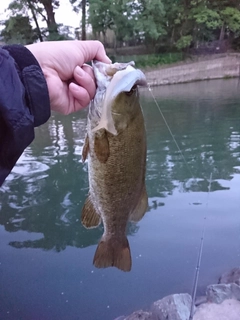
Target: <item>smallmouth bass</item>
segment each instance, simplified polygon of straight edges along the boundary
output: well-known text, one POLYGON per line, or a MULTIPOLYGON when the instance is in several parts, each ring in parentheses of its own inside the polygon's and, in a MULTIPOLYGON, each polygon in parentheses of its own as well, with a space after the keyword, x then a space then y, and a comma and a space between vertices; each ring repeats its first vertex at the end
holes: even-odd
POLYGON ((89 107, 87 131, 82 153, 83 163, 88 157, 89 194, 83 207, 81 219, 83 225, 87 228, 97 227, 102 221, 104 226, 104 232, 96 250, 93 262, 96 267, 101 268, 114 266, 124 271, 130 271, 132 262, 129 244, 126 235, 127 221, 137 222, 142 218, 148 208, 148 199, 145 184, 146 158, 146 135, 143 115, 139 101, 138 85, 146 85, 145 75, 140 70, 133 68, 134 62, 109 64, 93 61, 93 68, 97 83, 97 92, 89 107))

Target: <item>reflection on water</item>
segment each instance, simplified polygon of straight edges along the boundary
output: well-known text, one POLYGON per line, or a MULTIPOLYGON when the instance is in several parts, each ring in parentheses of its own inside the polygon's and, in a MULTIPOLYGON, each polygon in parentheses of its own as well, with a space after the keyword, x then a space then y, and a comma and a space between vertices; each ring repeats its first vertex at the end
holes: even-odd
MULTIPOLYGON (((36 129, 36 139, 25 151, 0 191, 0 223, 4 228, 0 230, 4 266, 0 265, 7 280, 0 290, 0 299, 6 292, 7 284, 12 282, 8 277, 9 257, 5 252, 12 249, 12 263, 18 263, 14 259, 15 254, 25 256, 23 249, 28 248, 43 249, 51 254, 48 259, 55 259, 54 252, 64 252, 69 267, 76 264, 77 256, 87 256, 87 260, 81 260, 81 269, 90 285, 85 290, 84 306, 78 306, 79 288, 72 289, 73 298, 72 313, 57 301, 53 303, 59 311, 55 313, 55 318, 65 319, 67 314, 73 319, 79 319, 74 311, 76 307, 80 313, 85 313, 85 319, 96 319, 96 314, 101 314, 101 319, 111 319, 126 310, 132 311, 134 307, 139 308, 145 303, 177 290, 191 291, 191 280, 188 274, 193 274, 199 237, 202 226, 202 218, 205 213, 207 200, 212 207, 208 225, 209 231, 204 250, 205 258, 203 262, 202 281, 206 281, 212 274, 207 263, 213 254, 220 270, 230 266, 233 258, 222 260, 214 247, 217 240, 212 236, 222 230, 222 249, 230 238, 229 233, 237 235, 235 247, 228 243, 232 257, 239 255, 239 228, 240 222, 236 211, 240 203, 237 185, 240 181, 240 90, 237 80, 224 80, 153 88, 153 92, 159 103, 163 113, 186 160, 187 166, 169 133, 159 112, 148 91, 143 89, 141 96, 147 132, 148 143, 146 180, 149 197, 149 211, 139 225, 129 224, 128 234, 136 237, 129 237, 133 255, 137 252, 135 266, 130 275, 120 274, 115 271, 98 271, 98 277, 93 281, 90 274, 92 253, 102 233, 102 227, 91 230, 84 229, 80 222, 80 213, 88 191, 87 165, 81 163, 81 152, 84 139, 86 122, 86 111, 65 117, 54 114, 47 124, 36 129), (149 285, 152 293, 146 298, 142 292, 135 290, 140 284, 145 292, 149 285), (107 277, 104 282, 103 297, 99 298, 98 286, 102 288, 101 281, 102 277, 107 277), (112 301, 112 288, 116 289, 115 295, 118 303, 112 301), (106 309, 107 299, 113 302, 111 310, 106 309), (184 271, 179 269, 183 258, 186 262, 184 271), (208 201, 207 196, 212 174, 211 191, 208 201), (171 281, 168 274, 169 270, 176 274, 171 281), (69 247, 78 248, 73 254, 69 254, 69 247), (184 253, 180 256, 181 249, 175 246, 180 243, 184 253), (95 299, 94 312, 90 307, 95 299), (158 285, 150 276, 158 278, 158 285), (122 296, 126 288, 126 301, 122 296), (160 245, 157 254, 153 249, 160 245), (116 276, 120 282, 117 286, 116 276), (88 251, 78 250, 84 248, 88 251)), ((16 291, 27 295, 33 290, 27 285, 29 279, 20 272, 20 277, 25 280, 15 280, 16 291), (26 288, 20 287, 26 282, 26 288)), ((36 318, 34 313, 27 317, 19 301, 19 309, 5 319, 36 318)), ((52 266, 45 270, 47 263, 46 256, 42 256, 42 266, 46 278, 52 279, 56 273, 56 268, 52 266)), ((14 297, 12 290, 8 288, 6 302, 0 309, 6 316, 9 306, 8 300, 14 297)), ((41 295, 42 307, 38 311, 43 319, 52 319, 43 309, 45 304, 41 295)), ((36 282, 35 272, 31 264, 26 264, 26 268, 36 282)), ((72 281, 72 275, 67 273, 65 286, 72 281)), ((51 299, 50 293, 46 293, 46 299, 51 299)), ((59 269, 67 262, 60 262, 59 269)), ((32 249, 27 255, 35 254, 32 249)), ((59 287, 54 283, 53 290, 59 287)))

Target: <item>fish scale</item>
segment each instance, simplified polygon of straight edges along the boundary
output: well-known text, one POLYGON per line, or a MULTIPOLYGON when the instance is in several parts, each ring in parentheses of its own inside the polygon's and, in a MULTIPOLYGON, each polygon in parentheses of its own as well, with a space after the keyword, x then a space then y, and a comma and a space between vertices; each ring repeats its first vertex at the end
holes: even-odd
MULTIPOLYGON (((107 84, 100 84, 102 101, 96 93, 97 101, 92 101, 88 119, 86 140, 83 150, 83 161, 88 157, 89 186, 89 194, 82 211, 82 222, 85 227, 90 228, 96 227, 103 221, 104 232, 96 251, 93 262, 96 267, 105 267, 114 266, 124 271, 131 271, 131 257, 129 245, 126 235, 126 228, 128 221, 139 221, 147 211, 148 201, 145 184, 146 158, 146 135, 143 116, 139 100, 137 85, 147 84, 143 73, 128 64, 115 64, 111 66, 98 62, 94 66, 94 70, 99 66, 95 74, 97 78, 100 71, 104 73, 110 70, 110 74, 115 73, 109 81, 109 75, 106 75, 107 84), (102 96, 102 88, 106 85, 106 93, 102 96), (93 112, 95 107, 99 112, 93 112)), ((104 79, 101 73, 100 80, 104 79)))

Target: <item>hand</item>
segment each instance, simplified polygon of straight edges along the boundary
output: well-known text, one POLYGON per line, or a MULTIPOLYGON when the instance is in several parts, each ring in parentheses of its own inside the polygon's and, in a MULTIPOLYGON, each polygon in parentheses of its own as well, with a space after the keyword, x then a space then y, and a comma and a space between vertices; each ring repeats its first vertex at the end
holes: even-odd
POLYGON ((91 67, 85 64, 85 63, 94 59, 107 63, 112 63, 106 55, 103 45, 98 41, 54 41, 50 42, 43 42, 25 46, 30 50, 37 60, 41 67, 47 83, 49 93, 51 108, 53 110, 64 114, 68 114, 79 110, 87 106, 95 95, 96 87, 94 75, 91 67))

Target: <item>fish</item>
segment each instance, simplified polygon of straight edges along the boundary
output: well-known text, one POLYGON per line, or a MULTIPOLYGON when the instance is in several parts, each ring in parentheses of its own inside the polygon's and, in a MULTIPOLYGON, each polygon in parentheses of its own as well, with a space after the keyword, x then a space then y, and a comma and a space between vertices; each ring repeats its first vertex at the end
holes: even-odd
POLYGON ((107 64, 93 60, 92 65, 97 85, 97 91, 89 106, 86 135, 82 153, 82 161, 84 162, 88 159, 89 192, 82 210, 81 221, 85 228, 94 228, 103 223, 104 231, 96 250, 93 260, 95 267, 100 268, 115 267, 123 271, 130 271, 132 266, 131 254, 128 240, 126 234, 127 221, 137 222, 144 216, 148 207, 148 198, 145 181, 146 163, 146 134, 143 114, 139 101, 139 93, 138 86, 146 86, 146 78, 142 71, 134 68, 134 62, 107 64))

